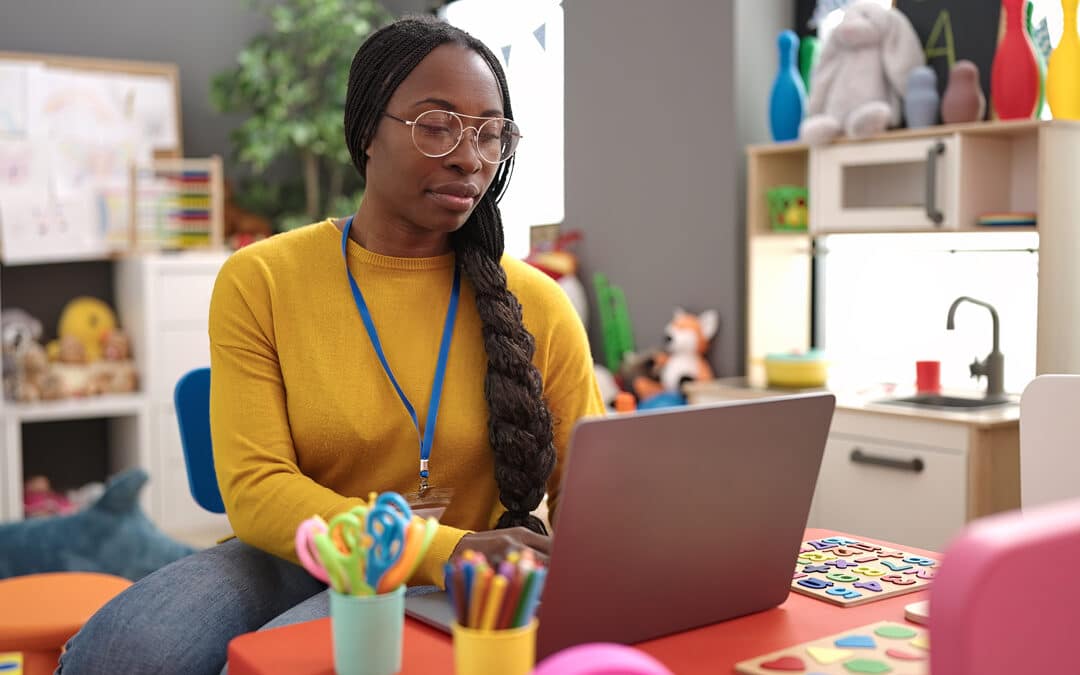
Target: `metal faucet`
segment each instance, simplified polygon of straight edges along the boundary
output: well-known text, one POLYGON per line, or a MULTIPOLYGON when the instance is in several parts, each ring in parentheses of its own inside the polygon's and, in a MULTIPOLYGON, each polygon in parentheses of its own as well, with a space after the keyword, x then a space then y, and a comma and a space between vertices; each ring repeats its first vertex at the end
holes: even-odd
POLYGON ((946 330, 954 330, 954 315, 958 305, 966 301, 986 308, 991 312, 993 328, 993 341, 992 350, 985 360, 980 361, 976 358, 970 365, 971 376, 976 379, 983 375, 987 377, 986 399, 1003 398, 1003 355, 999 350, 999 320, 998 315, 994 307, 987 303, 967 296, 962 296, 954 300, 948 311, 946 330))

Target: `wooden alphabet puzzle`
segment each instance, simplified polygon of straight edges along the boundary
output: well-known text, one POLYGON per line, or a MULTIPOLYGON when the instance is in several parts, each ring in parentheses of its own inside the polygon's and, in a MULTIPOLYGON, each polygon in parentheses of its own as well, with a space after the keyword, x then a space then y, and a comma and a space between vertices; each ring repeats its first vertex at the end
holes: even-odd
POLYGON ((807 675, 851 675, 855 674, 924 675, 929 674, 929 637, 926 629, 888 621, 882 621, 759 656, 736 664, 736 672, 746 675, 778 675, 782 673, 803 673, 807 675))
POLYGON ((839 606, 855 606, 881 599, 925 589, 936 574, 937 560, 844 537, 830 537, 823 539, 804 542, 800 549, 791 586, 793 591, 814 597, 839 606))

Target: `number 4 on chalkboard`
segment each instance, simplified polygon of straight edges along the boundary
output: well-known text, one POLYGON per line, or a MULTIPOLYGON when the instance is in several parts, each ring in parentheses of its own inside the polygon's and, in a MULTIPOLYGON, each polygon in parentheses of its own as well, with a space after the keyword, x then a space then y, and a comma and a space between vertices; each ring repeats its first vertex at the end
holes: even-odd
POLYGON ((955 44, 949 10, 943 8, 938 16, 927 40, 925 48, 926 58, 928 62, 943 56, 947 58, 947 67, 950 71, 956 62, 955 44), (940 44, 943 40, 944 44, 940 44))

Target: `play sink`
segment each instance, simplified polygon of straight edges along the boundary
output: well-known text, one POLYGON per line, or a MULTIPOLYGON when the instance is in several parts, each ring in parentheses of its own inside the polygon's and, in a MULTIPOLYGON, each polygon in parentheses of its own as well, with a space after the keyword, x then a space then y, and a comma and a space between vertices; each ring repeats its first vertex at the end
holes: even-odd
POLYGON ((1015 405, 1015 402, 1007 399, 992 399, 959 397, 934 394, 922 394, 913 396, 875 401, 878 403, 947 409, 976 409, 1002 406, 1015 405))

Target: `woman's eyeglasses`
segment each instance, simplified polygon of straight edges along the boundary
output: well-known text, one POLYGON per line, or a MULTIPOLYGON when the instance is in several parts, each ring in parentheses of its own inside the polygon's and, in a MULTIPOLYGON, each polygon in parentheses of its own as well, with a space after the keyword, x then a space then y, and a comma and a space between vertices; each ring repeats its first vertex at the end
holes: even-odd
POLYGON ((459 145, 467 128, 474 131, 475 146, 482 160, 490 164, 499 164, 513 156, 521 136, 519 128, 513 120, 506 118, 491 118, 470 116, 448 111, 432 110, 420 114, 412 122, 384 112, 387 117, 403 123, 411 128, 413 142, 417 149, 426 156, 434 158, 443 157, 453 152, 459 145), (463 118, 474 120, 485 120, 478 126, 466 126, 463 118))

